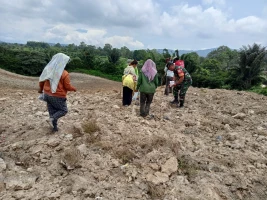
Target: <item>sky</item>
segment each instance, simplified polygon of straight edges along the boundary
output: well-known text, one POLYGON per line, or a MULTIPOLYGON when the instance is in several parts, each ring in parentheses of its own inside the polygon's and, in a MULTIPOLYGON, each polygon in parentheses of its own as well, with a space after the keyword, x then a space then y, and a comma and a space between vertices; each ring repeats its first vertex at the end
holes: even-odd
POLYGON ((267 46, 267 0, 152 0, 1 0, 0 7, 0 41, 15 43, 25 43, 28 41, 38 41, 50 43, 73 44, 79 45, 81 42, 98 47, 103 47, 105 43, 111 44, 113 48, 120 48, 125 46, 132 50, 139 49, 160 49, 199 50, 218 47, 224 45, 234 49, 238 49, 245 45, 251 45, 255 43, 267 46))

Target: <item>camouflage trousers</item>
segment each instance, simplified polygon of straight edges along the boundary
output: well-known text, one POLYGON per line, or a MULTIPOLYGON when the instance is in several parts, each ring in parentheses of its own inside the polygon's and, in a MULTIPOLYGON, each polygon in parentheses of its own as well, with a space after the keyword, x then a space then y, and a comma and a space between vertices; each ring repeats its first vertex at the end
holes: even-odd
POLYGON ((186 93, 188 89, 192 84, 192 80, 188 81, 183 82, 181 85, 179 85, 175 86, 173 89, 173 93, 174 97, 178 97, 178 93, 179 94, 179 98, 180 102, 184 102, 186 93))

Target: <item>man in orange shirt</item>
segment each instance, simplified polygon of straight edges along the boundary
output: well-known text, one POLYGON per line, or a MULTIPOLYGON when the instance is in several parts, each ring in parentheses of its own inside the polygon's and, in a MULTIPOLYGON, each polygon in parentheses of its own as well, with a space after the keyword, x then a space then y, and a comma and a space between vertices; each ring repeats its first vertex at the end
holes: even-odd
POLYGON ((62 53, 57 53, 59 54, 54 55, 51 61, 47 65, 44 69, 39 79, 39 88, 40 86, 39 93, 44 93, 44 101, 46 101, 49 114, 50 118, 47 121, 52 128, 54 132, 58 131, 57 123, 59 118, 65 115, 68 111, 66 101, 67 92, 72 91, 76 92, 76 88, 72 86, 70 82, 69 73, 64 69, 66 65, 69 61, 70 57, 62 53))

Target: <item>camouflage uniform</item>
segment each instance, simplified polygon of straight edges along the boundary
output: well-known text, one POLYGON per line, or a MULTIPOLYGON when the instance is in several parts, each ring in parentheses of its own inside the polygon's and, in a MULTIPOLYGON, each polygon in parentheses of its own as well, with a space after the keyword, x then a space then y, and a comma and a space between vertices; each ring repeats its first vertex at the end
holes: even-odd
POLYGON ((183 82, 179 85, 175 86, 173 89, 173 94, 175 99, 174 101, 175 103, 177 99, 177 104, 178 102, 178 93, 179 95, 180 107, 182 107, 184 103, 186 93, 188 89, 192 84, 192 79, 190 75, 185 68, 184 68, 180 66, 175 66, 174 73, 174 77, 175 75, 176 80, 179 80, 179 76, 178 74, 182 73, 184 74, 184 78, 183 82), (180 93, 179 91, 180 89, 180 93))

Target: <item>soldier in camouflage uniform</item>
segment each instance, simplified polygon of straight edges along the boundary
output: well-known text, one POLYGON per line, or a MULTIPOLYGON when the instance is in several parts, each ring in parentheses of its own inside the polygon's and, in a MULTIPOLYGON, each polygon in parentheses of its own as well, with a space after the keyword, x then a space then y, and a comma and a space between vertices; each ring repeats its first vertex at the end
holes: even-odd
POLYGON ((174 72, 175 80, 175 84, 173 85, 174 101, 171 102, 178 105, 179 103, 180 101, 180 103, 179 107, 183 107, 184 105, 185 96, 188 89, 192 84, 192 79, 190 75, 184 67, 180 66, 175 66, 175 64, 173 63, 168 63, 167 68, 168 66, 168 69, 174 72), (179 102, 178 99, 178 93, 179 95, 179 102))

